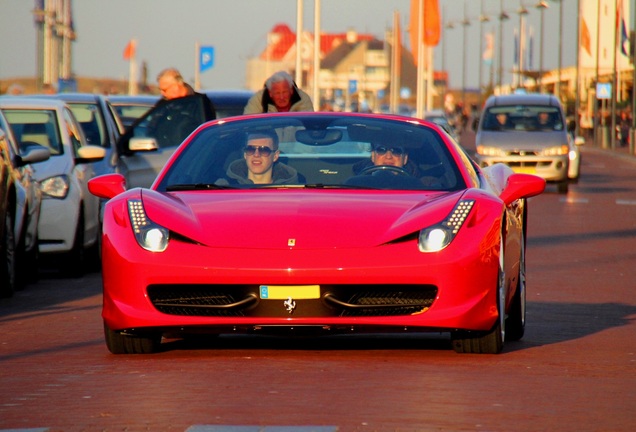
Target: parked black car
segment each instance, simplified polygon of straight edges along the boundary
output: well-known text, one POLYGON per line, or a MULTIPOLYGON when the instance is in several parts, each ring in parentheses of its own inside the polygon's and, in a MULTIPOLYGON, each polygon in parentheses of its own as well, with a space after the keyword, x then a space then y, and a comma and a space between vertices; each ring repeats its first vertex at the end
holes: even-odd
MULTIPOLYGON (((200 98, 187 96, 180 98, 162 101, 135 122, 122 136, 118 143, 118 147, 120 156, 116 170, 126 178, 127 188, 140 187, 149 187, 160 170, 174 151, 181 143, 196 127, 205 122, 213 119, 200 103, 200 98)), ((204 92, 212 102, 216 111, 216 119, 232 116, 242 115, 244 108, 253 92, 245 90, 210 90, 204 92)))

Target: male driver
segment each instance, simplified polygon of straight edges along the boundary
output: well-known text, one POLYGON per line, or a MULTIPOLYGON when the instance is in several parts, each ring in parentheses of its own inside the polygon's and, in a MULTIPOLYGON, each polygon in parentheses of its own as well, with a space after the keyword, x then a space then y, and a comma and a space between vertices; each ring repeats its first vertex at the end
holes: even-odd
POLYGON ((397 147, 390 147, 382 145, 378 145, 373 148, 371 155, 371 159, 375 166, 386 165, 400 167, 404 167, 408 160, 408 156, 404 148, 396 146, 397 147))
POLYGON ((228 177, 235 180, 240 184, 285 184, 298 182, 298 176, 296 170, 282 163, 276 163, 279 157, 278 142, 278 136, 274 133, 256 133, 248 135, 247 144, 244 148, 243 152, 244 158, 233 162, 229 166, 227 172, 228 177))

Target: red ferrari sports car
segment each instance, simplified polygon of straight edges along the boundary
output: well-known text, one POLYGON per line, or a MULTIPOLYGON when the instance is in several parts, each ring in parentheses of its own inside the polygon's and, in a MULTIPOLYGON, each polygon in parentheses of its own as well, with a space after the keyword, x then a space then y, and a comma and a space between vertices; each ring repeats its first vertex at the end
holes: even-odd
MULTIPOLYGON (((505 340, 521 339, 525 324, 525 252, 527 198, 542 193, 546 181, 534 175, 513 173, 505 164, 480 169, 457 143, 434 123, 398 116, 343 113, 288 113, 245 116, 208 122, 197 128, 178 148, 150 187, 127 189, 122 175, 110 174, 91 179, 90 192, 107 200, 103 224, 103 316, 107 348, 113 353, 151 353, 161 349, 162 340, 191 334, 315 330, 330 334, 341 332, 448 332, 454 351, 469 353, 500 353, 505 340)), ((158 148, 151 138, 133 146, 138 152, 158 148)))

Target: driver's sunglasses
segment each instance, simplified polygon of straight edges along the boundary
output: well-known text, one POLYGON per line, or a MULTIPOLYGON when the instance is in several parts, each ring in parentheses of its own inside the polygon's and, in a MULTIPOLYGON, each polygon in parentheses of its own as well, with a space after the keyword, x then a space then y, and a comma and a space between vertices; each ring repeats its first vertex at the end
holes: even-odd
POLYGON ((264 157, 269 157, 274 151, 273 149, 267 146, 255 146, 249 145, 244 148, 245 155, 246 154, 250 156, 256 155, 257 150, 260 155, 266 156, 264 157))
POLYGON ((378 155, 382 156, 383 155, 390 151, 394 156, 401 156, 405 154, 405 152, 404 148, 400 147, 394 147, 378 146, 374 148, 374 152, 378 155))

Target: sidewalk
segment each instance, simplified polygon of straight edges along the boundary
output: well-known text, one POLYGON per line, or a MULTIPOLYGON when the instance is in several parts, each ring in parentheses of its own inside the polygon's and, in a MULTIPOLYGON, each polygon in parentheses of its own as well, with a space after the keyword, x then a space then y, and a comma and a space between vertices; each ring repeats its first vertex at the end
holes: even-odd
POLYGON ((609 153, 619 157, 636 160, 636 150, 632 150, 630 153, 630 145, 623 147, 619 146, 617 142, 615 148, 602 148, 601 146, 595 145, 593 138, 586 138, 586 142, 581 148, 582 151, 594 149, 595 150, 609 153))

